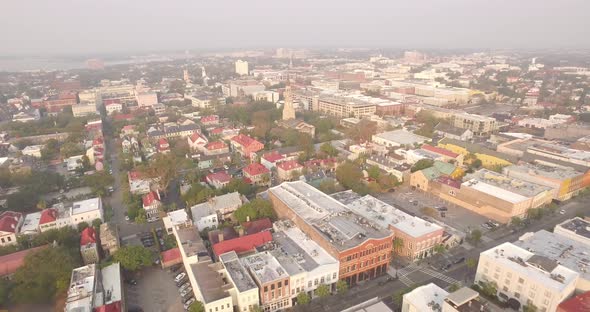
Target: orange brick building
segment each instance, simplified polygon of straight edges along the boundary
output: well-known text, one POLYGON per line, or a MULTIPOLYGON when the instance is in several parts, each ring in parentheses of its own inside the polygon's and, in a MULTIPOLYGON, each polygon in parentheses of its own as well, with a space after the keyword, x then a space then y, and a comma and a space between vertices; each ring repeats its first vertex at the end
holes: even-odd
POLYGON ((340 202, 309 185, 300 181, 287 182, 269 189, 269 197, 279 218, 292 220, 302 231, 334 257, 340 261, 339 277, 344 280, 350 285, 385 274, 391 259, 393 235, 391 231, 377 227, 363 217, 353 212, 340 202))

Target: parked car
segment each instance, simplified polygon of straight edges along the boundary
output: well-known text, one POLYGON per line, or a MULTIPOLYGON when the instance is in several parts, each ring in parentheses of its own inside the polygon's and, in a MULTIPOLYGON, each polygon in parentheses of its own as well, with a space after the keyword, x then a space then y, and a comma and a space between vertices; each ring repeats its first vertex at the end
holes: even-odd
POLYGON ((184 278, 186 277, 186 273, 184 272, 182 272, 177 275, 176 276, 174 280, 175 282, 179 282, 180 281, 184 278))
POLYGON ((457 259, 452 263, 457 264, 461 263, 465 261, 465 257, 462 257, 457 259))
POLYGON ((561 209, 559 212, 559 214, 564 215, 565 214, 565 210, 561 209))
POLYGON ((137 281, 133 279, 129 279, 124 281, 129 285, 133 285, 133 286, 137 285, 137 281))
POLYGON ((179 289, 179 292, 181 292, 190 286, 190 284, 191 283, 187 282, 183 284, 182 284, 179 289))
POLYGON ((190 294, 192 294, 192 289, 193 291, 192 287, 189 286, 189 287, 184 290, 180 293, 183 298, 189 295, 190 294))
POLYGON ((191 292, 190 295, 187 296, 183 298, 181 298, 182 302, 185 303, 189 301, 193 298, 194 298, 193 294, 191 292))
POLYGON ((171 267, 172 272, 176 272, 175 273, 179 271, 182 267, 182 264, 176 264, 171 267))
POLYGON ((185 303, 184 304, 184 309, 188 311, 188 310, 190 307, 196 300, 195 298, 191 298, 185 303))

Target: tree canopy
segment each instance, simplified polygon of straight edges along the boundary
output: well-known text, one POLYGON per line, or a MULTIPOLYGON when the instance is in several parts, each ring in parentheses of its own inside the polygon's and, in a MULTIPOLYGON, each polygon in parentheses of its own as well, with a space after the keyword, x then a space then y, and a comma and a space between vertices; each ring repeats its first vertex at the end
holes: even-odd
POLYGON ((269 218, 273 219, 275 217, 274 212, 272 205, 269 201, 262 199, 257 198, 250 202, 245 204, 240 207, 234 212, 234 217, 240 222, 247 222, 248 216, 251 221, 264 218, 269 218))
POLYGON ((336 170, 336 176, 339 182, 344 188, 351 189, 360 183, 363 176, 361 169, 358 166, 351 162, 347 161, 339 166, 336 170))
POLYGON ((113 258, 116 262, 120 262, 121 266, 126 270, 135 271, 143 267, 151 265, 153 260, 153 256, 152 252, 148 249, 142 246, 127 246, 118 250, 113 254, 113 258))
POLYGON ((419 161, 415 163, 413 167, 411 168, 411 172, 414 172, 422 170, 433 166, 434 162, 433 160, 429 159, 420 159, 419 161))

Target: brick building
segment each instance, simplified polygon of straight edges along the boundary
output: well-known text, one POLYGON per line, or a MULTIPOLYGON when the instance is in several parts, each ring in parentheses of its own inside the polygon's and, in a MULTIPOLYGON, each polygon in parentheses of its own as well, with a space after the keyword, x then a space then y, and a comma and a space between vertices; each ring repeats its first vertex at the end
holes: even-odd
POLYGON ((339 276, 349 284, 353 285, 360 281, 373 278, 385 274, 391 257, 393 236, 392 232, 374 225, 363 217, 353 212, 343 204, 304 182, 298 181, 296 182, 287 182, 269 189, 269 197, 279 218, 290 219, 306 234, 314 241, 340 262, 339 276))

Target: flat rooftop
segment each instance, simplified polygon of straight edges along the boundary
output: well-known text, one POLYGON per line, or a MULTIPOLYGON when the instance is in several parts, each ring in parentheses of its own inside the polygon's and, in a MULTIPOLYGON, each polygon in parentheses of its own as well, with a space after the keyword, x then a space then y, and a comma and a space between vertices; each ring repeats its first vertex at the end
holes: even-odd
POLYGON ((547 177, 553 179, 557 179, 562 180, 579 176, 583 174, 583 173, 571 167, 556 165, 544 164, 540 162, 536 162, 534 163, 525 163, 516 165, 512 165, 504 168, 504 170, 513 171, 526 174, 533 176, 540 176, 547 177))
POLYGON ((288 220, 278 221, 275 225, 275 231, 273 234, 273 241, 264 246, 264 249, 270 251, 286 270, 291 275, 295 275, 304 272, 310 272, 324 265, 338 265, 338 261, 330 255, 321 247, 297 227, 288 220))
POLYGON ((526 250, 553 260, 557 262, 561 265, 576 272, 580 273, 581 277, 590 281, 590 272, 587 271, 587 268, 590 264, 590 246, 577 241, 572 240, 568 238, 545 230, 542 230, 534 233, 527 233, 520 237, 518 241, 514 242, 515 245, 526 250))
POLYGON ((177 227, 176 231, 178 236, 178 239, 181 243, 180 250, 188 257, 198 255, 199 257, 204 256, 208 256, 208 252, 196 228, 190 227, 177 227))
POLYGON ((418 217, 412 216, 370 195, 361 196, 351 190, 332 194, 332 197, 338 200, 347 206, 351 210, 369 220, 384 230, 389 230, 390 227, 397 229, 413 237, 419 237, 443 229, 439 225, 426 221, 418 217))
POLYGON ((288 273, 271 253, 267 251, 263 252, 260 252, 247 257, 242 258, 241 260, 245 267, 253 274, 260 284, 264 284, 281 279, 284 279, 289 277, 288 273))
POLYGON ((80 267, 73 270, 71 276, 70 284, 67 295, 66 302, 65 311, 78 312, 91 312, 94 293, 96 267, 93 263, 86 266, 80 267))
POLYGON ((537 283, 561 292, 575 282, 579 274, 576 272, 562 265, 557 264, 554 260, 539 255, 522 248, 512 243, 507 242, 481 253, 481 256, 485 256, 503 267, 507 267, 521 275, 537 281, 537 283))
POLYGON ((494 196, 503 200, 513 203, 519 203, 535 196, 542 192, 550 190, 552 188, 545 186, 525 181, 511 177, 486 169, 481 169, 466 176, 463 185, 494 196))
POLYGON ((416 311, 436 311, 435 306, 438 306, 442 310, 443 303, 444 299, 448 296, 448 292, 433 283, 429 283, 429 284, 422 286, 416 288, 403 296, 404 303, 407 299, 416 309, 416 311))
POLYGON ((332 242, 332 246, 338 250, 345 250, 359 245, 369 239, 379 239, 387 237, 391 235, 390 230, 385 230, 379 227, 360 215, 355 213, 343 204, 335 199, 329 196, 310 185, 302 181, 286 182, 269 189, 269 191, 286 205, 296 214, 307 223, 309 224, 328 241, 332 242))
POLYGON ((231 279, 235 285, 239 292, 245 292, 252 289, 257 288, 257 286, 252 278, 249 274, 246 269, 240 261, 235 251, 230 251, 220 256, 220 260, 226 269, 231 279))
POLYGON ((104 304, 108 304, 114 302, 121 301, 123 296, 121 285, 121 269, 119 263, 114 263, 110 265, 105 267, 101 270, 102 276, 102 281, 104 292, 104 304))
POLYGON ((564 229, 571 231, 578 235, 586 238, 590 238, 590 222, 578 217, 571 219, 563 222, 558 225, 564 229))
POLYGON ((101 207, 100 202, 100 197, 95 197, 97 198, 93 198, 80 201, 74 202, 72 208, 72 215, 74 214, 78 214, 87 212, 97 210, 101 207))
POLYGON ((449 294, 445 300, 449 304, 459 312, 478 312, 482 311, 484 307, 482 303, 478 300, 479 296, 479 293, 470 288, 466 287, 463 287, 458 290, 454 292, 449 294))
POLYGON ((20 231, 21 233, 32 232, 36 232, 38 229, 39 224, 41 216, 41 212, 39 211, 40 212, 31 213, 26 215, 22 226, 21 227, 20 231))
POLYGON ((401 145, 412 145, 416 143, 419 144, 430 140, 429 138, 422 136, 418 135, 403 129, 398 129, 400 130, 396 130, 375 134, 374 136, 382 139, 390 141, 395 142, 401 145))

